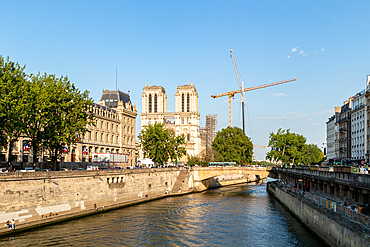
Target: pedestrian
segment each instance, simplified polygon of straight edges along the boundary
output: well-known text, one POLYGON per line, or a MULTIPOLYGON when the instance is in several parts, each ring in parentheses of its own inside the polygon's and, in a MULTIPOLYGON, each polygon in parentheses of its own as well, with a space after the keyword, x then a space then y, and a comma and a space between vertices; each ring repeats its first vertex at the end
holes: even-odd
POLYGON ((11 225, 9 220, 8 220, 5 225, 6 227, 11 228, 11 225))
POLYGON ((16 220, 12 219, 11 224, 13 230, 15 230, 15 221, 16 220))

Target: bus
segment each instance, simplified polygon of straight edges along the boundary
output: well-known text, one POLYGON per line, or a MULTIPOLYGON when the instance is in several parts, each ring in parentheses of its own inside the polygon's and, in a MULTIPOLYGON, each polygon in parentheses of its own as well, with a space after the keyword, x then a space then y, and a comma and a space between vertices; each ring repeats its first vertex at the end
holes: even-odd
POLYGON ((210 167, 236 167, 236 162, 209 162, 208 165, 210 167))
POLYGON ((103 153, 93 153, 92 156, 93 157, 92 162, 94 164, 90 164, 93 166, 104 167, 112 167, 121 165, 126 164, 127 166, 128 160, 128 154, 123 154, 103 153))

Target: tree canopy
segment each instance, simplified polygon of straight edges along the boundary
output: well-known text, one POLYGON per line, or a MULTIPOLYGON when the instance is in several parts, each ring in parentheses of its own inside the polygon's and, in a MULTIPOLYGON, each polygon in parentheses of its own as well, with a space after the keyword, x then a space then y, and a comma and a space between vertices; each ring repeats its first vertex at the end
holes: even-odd
POLYGON ((142 148, 144 153, 144 157, 148 157, 152 159, 156 164, 161 165, 165 163, 169 160, 177 162, 182 156, 186 154, 185 145, 185 138, 181 136, 174 136, 173 132, 165 128, 164 124, 160 123, 156 123, 153 125, 149 125, 144 129, 142 129, 139 135, 139 139, 141 142, 142 148))
POLYGON ((18 63, 13 62, 0 56, 0 144, 3 148, 8 143, 9 157, 11 157, 11 144, 22 135, 29 137, 34 159, 37 163, 37 158, 42 148, 49 150, 52 160, 56 161, 61 152, 61 144, 68 146, 76 142, 76 137, 83 134, 87 131, 86 125, 92 123, 92 114, 91 110, 92 100, 89 96, 87 91, 81 92, 65 77, 58 78, 54 75, 45 75, 36 74, 26 75, 24 71, 25 67, 21 67, 18 63))
POLYGON ((212 144, 212 148, 219 154, 219 161, 230 162, 237 162, 237 164, 250 163, 252 162, 253 150, 253 145, 249 137, 244 134, 240 128, 236 127, 228 127, 219 131, 218 131, 216 136, 212 144))
POLYGON ((301 135, 294 133, 290 132, 290 129, 286 130, 286 131, 280 128, 275 135, 272 131, 270 134, 268 147, 272 149, 265 154, 267 159, 279 162, 296 164, 301 163, 307 164, 318 163, 322 160, 323 156, 324 156, 321 150, 316 145, 312 144, 306 144, 306 138, 301 135))

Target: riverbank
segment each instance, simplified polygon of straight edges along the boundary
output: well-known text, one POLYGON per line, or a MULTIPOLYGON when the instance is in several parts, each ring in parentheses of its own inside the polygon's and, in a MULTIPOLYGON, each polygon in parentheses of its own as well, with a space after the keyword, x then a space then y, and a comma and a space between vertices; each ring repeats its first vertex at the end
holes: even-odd
MULTIPOLYGON (((11 230, 5 227, 0 228, 0 235, 11 235, 37 227, 53 224, 124 207, 172 196, 177 196, 198 191, 204 191, 196 189, 203 181, 194 181, 194 170, 181 170, 174 168, 167 169, 147 169, 131 171, 84 171, 62 172, 17 173, 0 176, 0 187, 3 199, 0 203, 0 223, 12 219, 16 219, 16 231, 11 230)), ((251 182, 244 179, 225 181, 222 186, 251 182)), ((208 189, 219 186, 210 186, 208 189)))
POLYGON ((305 225, 322 239, 330 246, 346 246, 361 247, 370 246, 370 241, 369 228, 354 221, 347 217, 337 213, 332 210, 317 204, 308 199, 303 193, 301 194, 295 193, 286 189, 276 181, 277 182, 269 182, 267 186, 267 191, 276 198, 292 213, 305 225))

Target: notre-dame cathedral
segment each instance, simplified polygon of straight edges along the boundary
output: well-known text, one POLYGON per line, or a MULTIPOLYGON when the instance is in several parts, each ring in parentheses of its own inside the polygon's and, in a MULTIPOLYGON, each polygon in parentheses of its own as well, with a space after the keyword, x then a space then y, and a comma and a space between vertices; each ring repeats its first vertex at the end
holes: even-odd
MULTIPOLYGON (((198 155, 206 147, 202 147, 199 131, 199 123, 200 115, 198 112, 198 95, 192 81, 190 85, 178 86, 175 95, 175 112, 167 112, 167 96, 165 90, 162 86, 148 86, 147 83, 143 89, 142 100, 141 129, 150 124, 154 124, 155 122, 164 123, 166 127, 176 135, 182 135, 186 141, 186 149, 187 155, 192 156, 198 155)), ((186 161, 186 155, 181 159, 186 161)))

